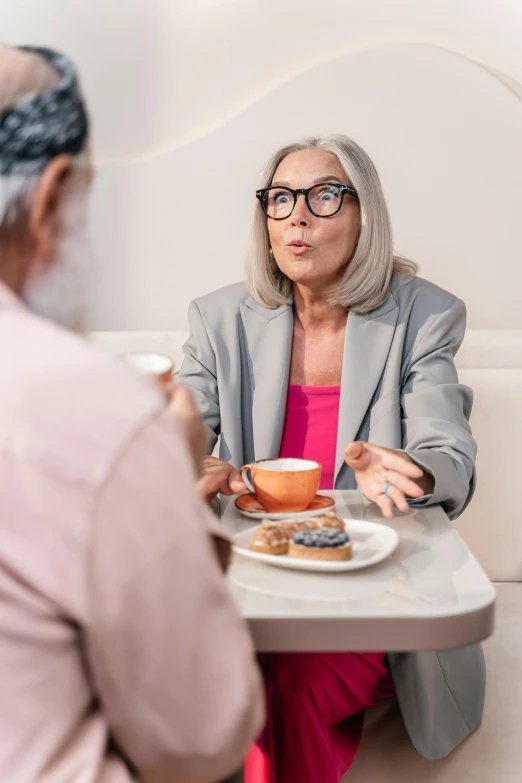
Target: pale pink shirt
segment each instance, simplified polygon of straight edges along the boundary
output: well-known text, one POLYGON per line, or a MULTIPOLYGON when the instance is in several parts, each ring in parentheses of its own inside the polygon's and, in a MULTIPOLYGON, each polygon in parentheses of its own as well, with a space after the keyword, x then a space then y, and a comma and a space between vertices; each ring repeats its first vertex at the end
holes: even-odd
POLYGON ((280 453, 279 457, 292 457, 314 460, 322 464, 320 489, 332 489, 334 485, 339 412, 340 386, 311 386, 290 384, 288 390, 285 417, 280 453))
POLYGON ((81 339, 31 315, 3 285, 0 289, 0 783, 127 783, 131 778, 127 758, 142 781, 215 781, 236 768, 263 721, 262 692, 248 630, 237 613, 216 560, 208 531, 217 525, 195 494, 195 479, 184 441, 156 386, 136 376, 123 362, 100 354, 81 339))

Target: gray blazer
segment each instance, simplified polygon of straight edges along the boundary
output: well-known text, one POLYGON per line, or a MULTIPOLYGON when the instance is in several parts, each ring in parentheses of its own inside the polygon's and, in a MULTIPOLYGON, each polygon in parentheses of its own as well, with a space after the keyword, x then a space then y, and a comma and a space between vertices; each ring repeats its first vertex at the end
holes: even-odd
MULTIPOLYGON (((344 462, 344 446, 353 440, 363 440, 390 448, 403 449, 435 478, 433 494, 411 502, 414 507, 440 503, 451 519, 461 513, 473 495, 476 446, 468 422, 472 404, 472 390, 459 384, 453 358, 464 337, 466 312, 463 302, 428 281, 394 273, 388 298, 382 306, 367 314, 348 313, 344 350, 336 461, 335 489, 356 489, 355 473, 344 462)), ((191 386, 209 431, 211 452, 220 436, 220 457, 238 467, 250 461, 279 455, 284 420, 293 330, 293 312, 290 304, 272 310, 255 301, 241 282, 199 298, 189 305, 190 336, 184 347, 185 357, 178 380, 191 386)), ((443 652, 389 653, 388 658, 406 728, 417 751, 429 759, 443 758, 481 723, 485 692, 485 669, 481 646, 443 652)))

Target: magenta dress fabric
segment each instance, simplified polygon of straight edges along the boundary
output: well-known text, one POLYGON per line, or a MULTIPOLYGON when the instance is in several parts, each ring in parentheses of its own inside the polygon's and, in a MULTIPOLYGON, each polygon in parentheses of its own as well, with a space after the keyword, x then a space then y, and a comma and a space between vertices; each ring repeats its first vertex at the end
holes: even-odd
MULTIPOLYGON (((385 663, 385 653, 265 653, 257 656, 264 677, 267 703, 267 723, 262 733, 248 755, 245 766, 245 783, 339 783, 351 765, 360 743, 365 709, 389 698, 394 692, 393 682, 385 663)), ((340 394, 340 387, 289 385, 280 456, 314 459, 323 465, 320 489, 332 489, 334 481, 340 394)))
POLYGON ((279 457, 296 457, 314 460, 322 464, 320 489, 332 489, 334 481, 340 394, 340 386, 317 386, 289 385, 284 426, 279 457))

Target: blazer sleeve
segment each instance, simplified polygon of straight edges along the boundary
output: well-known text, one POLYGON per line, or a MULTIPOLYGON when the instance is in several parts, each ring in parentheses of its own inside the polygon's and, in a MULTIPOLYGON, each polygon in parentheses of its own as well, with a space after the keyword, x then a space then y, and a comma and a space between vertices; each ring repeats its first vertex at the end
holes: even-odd
POLYGON ((192 301, 189 306, 188 318, 189 322, 190 334, 183 347, 184 359, 176 378, 177 382, 184 384, 190 387, 199 410, 208 429, 209 442, 208 447, 209 455, 213 451, 220 433, 220 418, 216 358, 201 312, 196 301, 192 301))
POLYGON ((401 397, 403 414, 402 427, 403 448, 417 464, 433 475, 435 480, 433 494, 411 501, 410 505, 416 507, 440 503, 450 518, 454 519, 462 512, 471 499, 475 485, 476 444, 472 436, 469 421, 473 400, 473 393, 471 389, 459 383, 454 357, 464 337, 466 321, 466 309, 463 301, 455 300, 453 304, 432 321, 414 349, 402 388, 401 397))

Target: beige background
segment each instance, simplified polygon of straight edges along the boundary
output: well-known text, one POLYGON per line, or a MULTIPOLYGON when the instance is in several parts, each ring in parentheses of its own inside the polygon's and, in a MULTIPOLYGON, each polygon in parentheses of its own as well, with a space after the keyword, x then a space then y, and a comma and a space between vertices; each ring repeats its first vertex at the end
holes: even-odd
POLYGON ((98 173, 92 204, 91 244, 100 270, 93 329, 184 330, 188 302, 192 297, 241 278, 255 185, 266 158, 276 145, 307 133, 341 131, 357 139, 374 158, 383 180, 394 222, 397 249, 420 262, 423 274, 466 299, 471 329, 522 329, 522 234, 520 230, 522 167, 522 4, 517 0, 330 0, 326 5, 309 0, 50 0, 3 0, 0 6, 0 27, 4 41, 49 43, 70 53, 79 65, 93 117, 94 151, 98 173))

